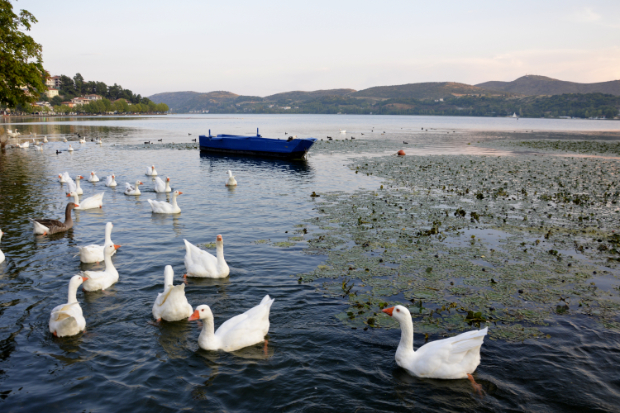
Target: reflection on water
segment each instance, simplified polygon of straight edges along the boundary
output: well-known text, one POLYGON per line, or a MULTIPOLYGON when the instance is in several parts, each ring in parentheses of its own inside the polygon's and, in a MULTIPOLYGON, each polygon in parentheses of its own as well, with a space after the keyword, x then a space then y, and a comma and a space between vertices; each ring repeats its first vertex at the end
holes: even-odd
MULTIPOLYGON (((423 122, 430 128, 443 122, 461 130, 483 120, 412 117, 227 117, 191 117, 59 119, 56 123, 27 122, 16 127, 25 134, 50 135, 43 151, 8 149, 0 154, 0 228, 5 232, 0 245, 8 260, 0 266, 0 391, 4 410, 82 411, 122 405, 124 410, 145 411, 200 409, 234 411, 307 411, 340 410, 379 411, 443 410, 456 411, 546 410, 579 411, 586 409, 613 410, 620 404, 615 370, 599 367, 620 364, 620 333, 601 329, 586 320, 566 318, 566 322, 545 331, 552 339, 509 344, 487 339, 476 378, 488 392, 482 402, 474 396, 467 381, 416 380, 394 366, 394 354, 400 331, 375 329, 346 330, 332 315, 344 311, 344 302, 317 294, 313 285, 298 284, 294 275, 311 271, 325 258, 303 254, 303 240, 286 249, 273 245, 288 240, 302 220, 313 217, 321 198, 310 198, 311 193, 379 187, 379 178, 354 173, 344 166, 355 153, 313 154, 307 162, 201 154, 197 150, 129 149, 124 144, 136 144, 143 140, 189 142, 187 133, 200 134, 211 128, 230 133, 249 133, 259 122, 264 136, 281 137, 285 132, 320 138, 344 128, 357 134, 375 126, 398 138, 423 122), (224 252, 232 273, 229 278, 215 280, 189 278, 185 290, 191 305, 208 304, 213 310, 216 326, 256 305, 266 293, 274 297, 267 357, 261 344, 232 353, 198 350, 199 323, 188 322, 152 324, 151 308, 163 282, 162 267, 173 265, 176 285, 183 281, 185 248, 183 238, 197 244, 213 243, 217 234, 224 235, 224 252), (54 339, 48 332, 49 311, 66 300, 68 278, 82 270, 103 270, 103 264, 81 265, 76 245, 102 244, 104 228, 107 221, 114 222, 113 241, 123 246, 112 258, 121 279, 106 292, 77 293, 87 322, 87 333, 72 338, 54 339), (104 208, 74 212, 74 229, 49 237, 33 237, 30 217, 62 218, 67 199, 56 174, 66 171, 87 176, 93 169, 102 177, 114 173, 121 187, 116 190, 83 181, 84 198, 104 191, 104 208), (170 200, 170 194, 156 194, 143 168, 152 164, 184 194, 177 199, 183 213, 172 215, 152 214, 147 199, 170 200), (86 142, 71 155, 54 153, 69 146, 59 139, 77 140, 75 133, 104 139, 102 146, 86 142), (138 198, 123 195, 124 182, 144 181, 143 193, 138 198), (237 176, 238 186, 230 189, 224 185, 229 169, 237 176)), ((461 151, 476 133, 464 133, 441 139, 418 138, 434 151, 461 151)), ((518 125, 557 128, 559 124, 521 120, 518 125)), ((587 122, 613 129, 617 122, 587 122)), ((507 121, 489 120, 484 129, 507 121)), ((425 339, 417 335, 417 347, 425 339)))

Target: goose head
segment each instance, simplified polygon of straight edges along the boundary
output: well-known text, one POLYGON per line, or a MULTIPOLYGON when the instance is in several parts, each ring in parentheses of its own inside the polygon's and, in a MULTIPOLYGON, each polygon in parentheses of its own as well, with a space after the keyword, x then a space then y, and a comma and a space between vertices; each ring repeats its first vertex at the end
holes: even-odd
POLYGON ((138 186, 143 184, 144 183, 139 180, 138 179, 135 183, 136 187, 138 187, 138 186))
POLYGON ((69 288, 71 288, 72 287, 76 289, 85 281, 88 280, 88 277, 80 275, 75 275, 70 279, 69 288))
POLYGON ((61 181, 62 179, 62 174, 58 174, 58 177, 61 181))
POLYGON ((406 320, 411 320, 411 315, 409 311, 406 307, 399 305, 392 307, 383 309, 382 311, 395 319, 400 323, 402 323, 406 320))
POLYGON ((111 244, 106 244, 104 250, 104 254, 111 257, 114 251, 115 251, 122 246, 120 245, 118 245, 110 243, 111 244))
POLYGON ((166 181, 169 182, 170 182, 170 178, 168 177, 166 177, 166 181))
POLYGON ((218 234, 216 238, 216 246, 224 245, 223 244, 223 238, 221 234, 218 234))
POLYGON ((95 174, 94 170, 93 172, 92 170, 90 174, 91 176, 92 178, 95 174))
POLYGON ((188 318, 188 321, 192 321, 200 319, 210 318, 214 318, 211 310, 209 306, 207 305, 199 305, 201 306, 196 307, 196 309, 192 315, 188 318))
POLYGON ((80 175, 79 174, 76 178, 76 181, 80 181, 78 180, 84 179, 84 177, 80 175))
POLYGON ((178 191, 174 191, 173 193, 173 197, 177 197, 179 195, 183 194, 183 192, 176 190, 178 191))

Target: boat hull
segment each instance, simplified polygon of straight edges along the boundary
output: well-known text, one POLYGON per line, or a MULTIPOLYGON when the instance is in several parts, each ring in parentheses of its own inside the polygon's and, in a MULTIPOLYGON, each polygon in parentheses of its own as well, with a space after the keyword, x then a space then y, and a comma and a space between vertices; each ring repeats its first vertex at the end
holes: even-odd
POLYGON ((226 153, 257 156, 264 156, 291 159, 299 159, 304 158, 308 151, 317 139, 309 138, 287 140, 269 139, 258 136, 247 136, 225 135, 211 136, 199 135, 200 150, 206 152, 226 153))

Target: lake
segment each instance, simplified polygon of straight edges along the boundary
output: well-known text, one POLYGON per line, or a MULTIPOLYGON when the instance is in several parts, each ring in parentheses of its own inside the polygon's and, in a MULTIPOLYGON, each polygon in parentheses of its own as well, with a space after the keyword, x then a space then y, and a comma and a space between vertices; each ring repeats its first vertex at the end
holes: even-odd
MULTIPOLYGON (((306 221, 319 215, 325 193, 375 191, 386 181, 375 174, 356 173, 347 165, 364 155, 373 158, 393 154, 399 148, 420 156, 521 157, 535 152, 475 145, 500 138, 620 140, 620 121, 390 116, 298 115, 177 115, 135 118, 99 117, 30 119, 0 125, 20 131, 23 137, 49 138, 43 150, 10 148, 0 153, 0 229, 5 232, 0 244, 7 260, 0 265, 0 400, 1 411, 50 411, 300 411, 500 411, 615 411, 620 401, 620 328, 605 328, 581 314, 550 318, 541 331, 551 338, 517 340, 485 339, 475 376, 486 394, 478 396, 467 380, 437 380, 413 378, 395 364, 394 355, 401 334, 398 328, 353 328, 337 317, 349 307, 347 299, 322 288, 323 279, 300 283, 300 274, 310 273, 326 262, 326 255, 305 253, 309 246, 302 228, 319 231, 306 221), (158 292, 162 292, 164 266, 173 265, 176 285, 183 281, 184 238, 197 245, 212 244, 219 233, 223 236, 225 257, 231 269, 230 277, 222 280, 189 279, 184 290, 192 307, 208 303, 214 314, 216 328, 229 318, 258 304, 266 293, 273 298, 267 355, 261 344, 232 353, 203 351, 196 344, 200 330, 198 322, 153 323, 151 309, 158 292), (113 258, 121 280, 104 293, 77 292, 87 323, 87 332, 70 338, 55 338, 48 331, 50 309, 66 301, 68 279, 82 270, 103 268, 103 264, 80 264, 76 246, 102 244, 105 222, 114 222, 113 242, 122 246, 113 258), (201 133, 254 134, 258 127, 263 137, 334 137, 339 147, 321 140, 306 161, 287 161, 259 158, 202 154, 191 146, 201 133), (68 232, 47 237, 33 236, 30 218, 61 218, 67 199, 56 175, 67 170, 72 177, 96 171, 101 183, 82 182, 85 197, 104 192, 103 209, 74 212, 75 227, 68 232), (152 180, 144 174, 148 165, 155 165, 160 177, 171 177, 171 187, 184 193, 177 199, 182 211, 179 215, 152 215, 148 199, 166 200, 168 195, 154 193, 152 180), (144 181, 140 197, 124 196, 124 182, 144 181), (239 184, 235 189, 226 187, 227 170, 232 170, 239 184), (105 176, 115 173, 118 188, 104 187, 105 176), (87 137, 87 144, 78 144, 77 132, 87 137), (88 140, 98 136, 105 142, 100 146, 88 140), (76 150, 68 154, 65 136, 76 150)), ((609 264, 608 288, 618 290, 618 270, 609 264)), ((415 349, 425 343, 422 333, 414 335, 415 349)), ((428 341, 442 338, 443 334, 430 334, 428 341)))

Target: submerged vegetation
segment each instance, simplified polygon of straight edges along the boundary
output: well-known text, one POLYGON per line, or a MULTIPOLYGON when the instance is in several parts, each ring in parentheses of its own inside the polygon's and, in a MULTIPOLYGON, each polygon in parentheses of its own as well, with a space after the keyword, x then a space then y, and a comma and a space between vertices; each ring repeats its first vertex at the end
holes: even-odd
POLYGON ((543 329, 557 317, 581 316, 608 328, 620 330, 620 271, 620 234, 615 234, 620 222, 620 184, 617 179, 620 168, 619 161, 581 158, 457 156, 362 158, 349 166, 357 173, 373 174, 387 179, 379 189, 318 194, 314 199, 318 216, 307 220, 297 232, 307 240, 307 253, 327 255, 327 262, 310 273, 296 275, 299 282, 316 282, 321 292, 346 299, 350 308, 337 316, 352 328, 397 327, 394 321, 380 313, 381 309, 394 304, 406 304, 412 313, 418 332, 449 334, 485 324, 490 325, 490 337, 511 340, 546 336, 543 329))
POLYGON ((537 151, 554 152, 570 152, 587 154, 614 155, 620 156, 620 142, 616 141, 581 141, 559 140, 531 140, 525 141, 503 140, 489 142, 481 146, 511 149, 520 149, 522 148, 533 149, 537 151))

